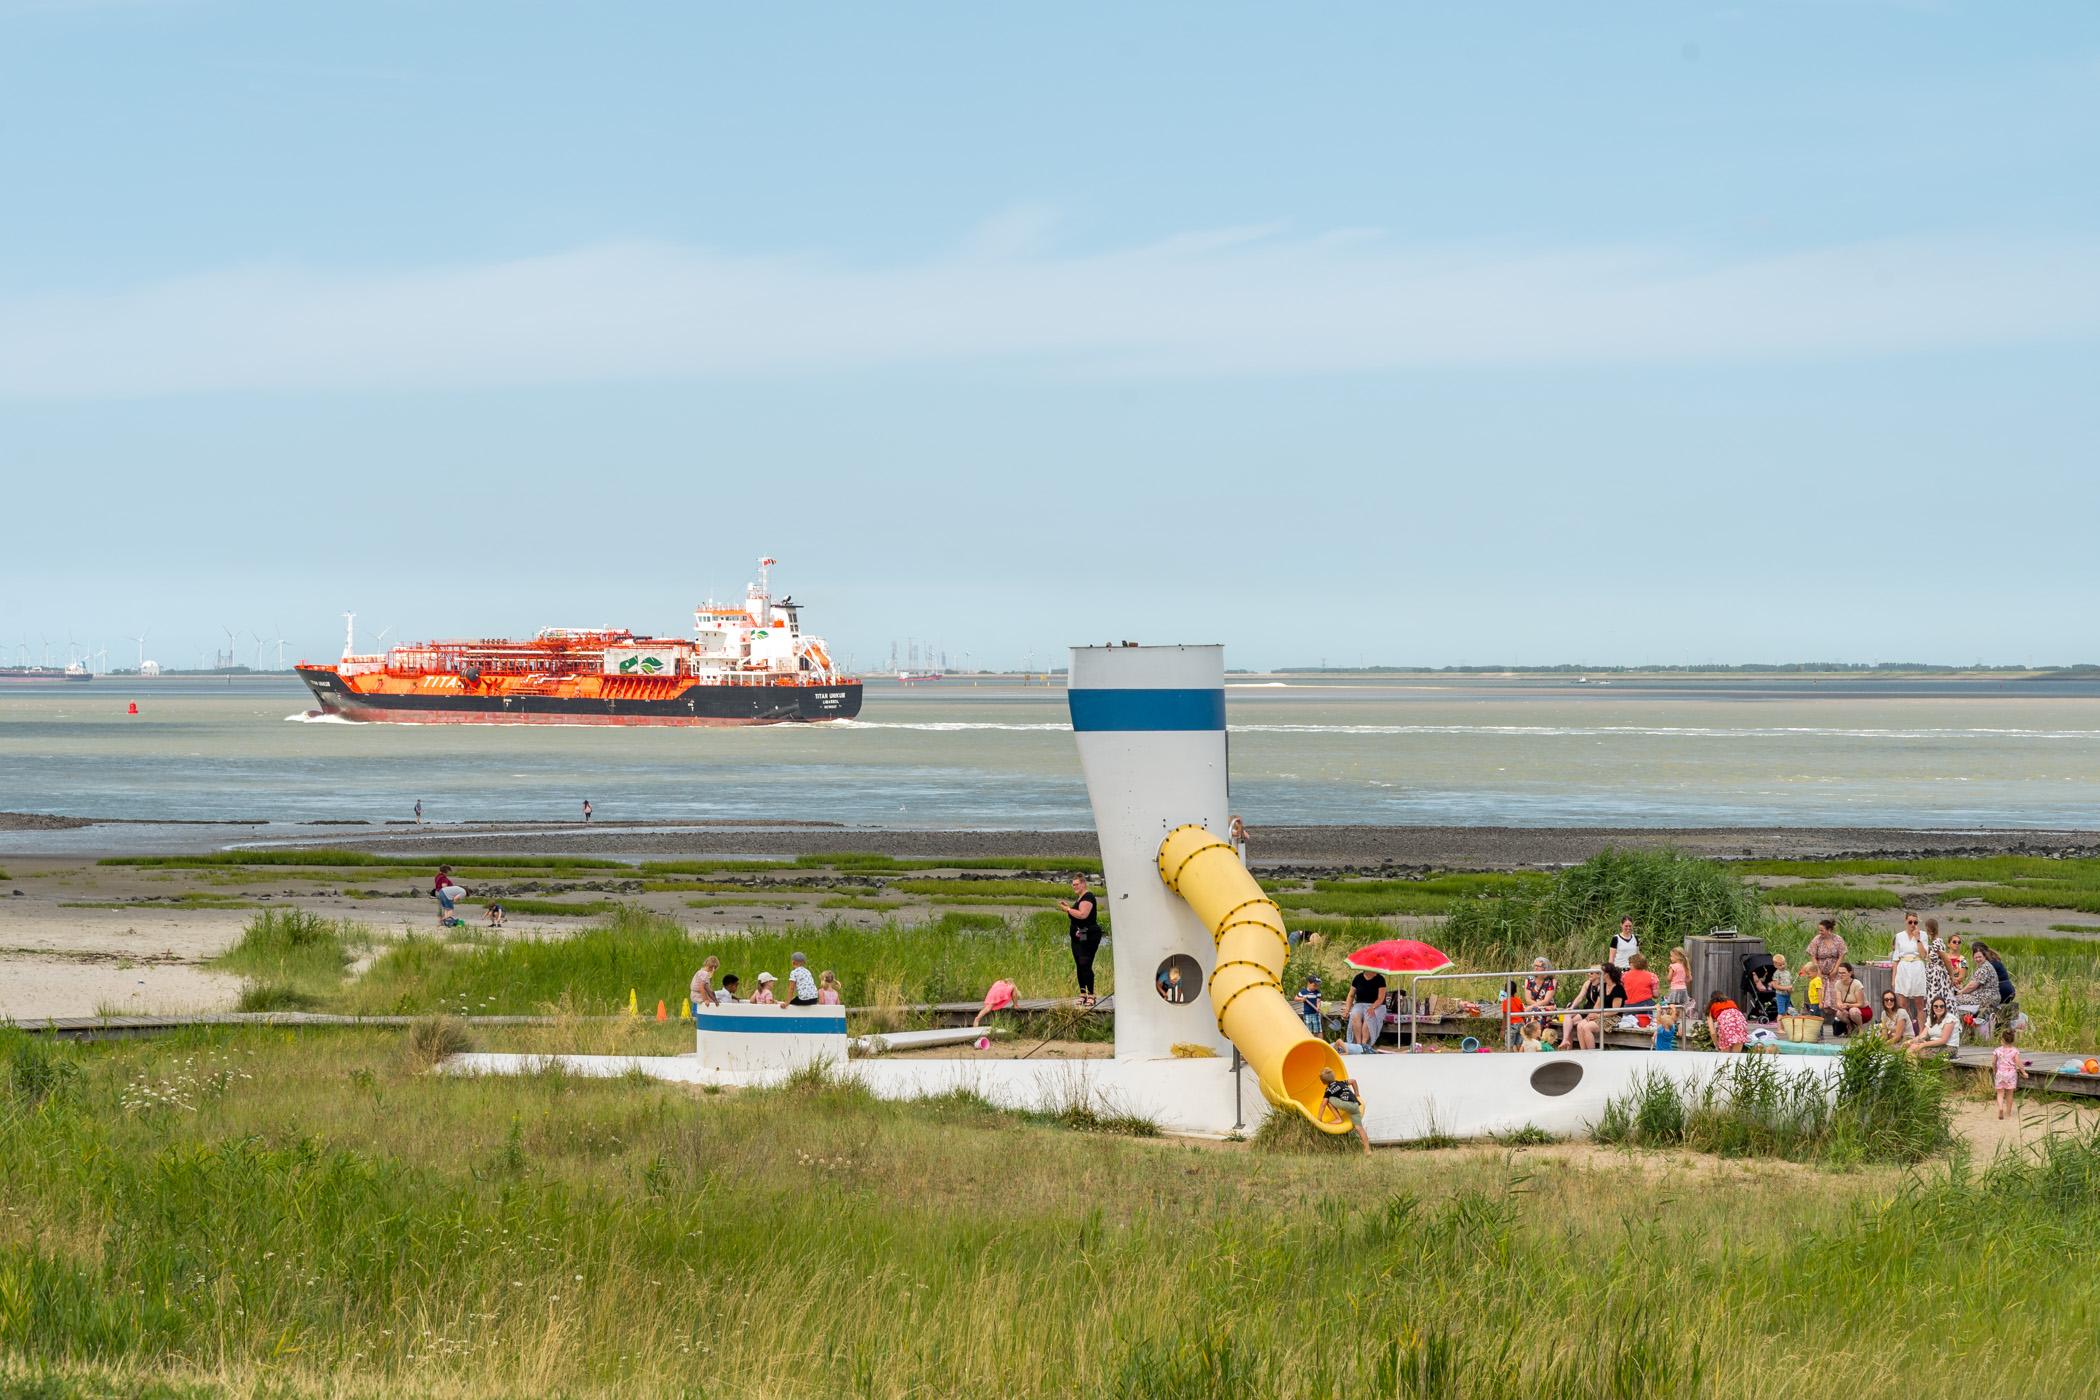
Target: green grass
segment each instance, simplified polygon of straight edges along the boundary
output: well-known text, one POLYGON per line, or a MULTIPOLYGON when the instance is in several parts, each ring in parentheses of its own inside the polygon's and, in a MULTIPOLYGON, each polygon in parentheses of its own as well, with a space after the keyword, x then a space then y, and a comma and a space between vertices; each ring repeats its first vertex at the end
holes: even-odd
POLYGON ((1651 1147, 1683 1147, 1727 1157, 1775 1157, 1848 1168, 1869 1163, 1913 1164, 1954 1147, 1945 1067, 1936 1062, 1918 1060, 1874 1037, 1855 1039, 1844 1051, 1837 1076, 1829 1083, 1785 1072, 1776 1057, 1756 1053, 1731 1057, 1725 1068, 1696 1087, 1658 1076, 1648 1077, 1608 1104, 1595 1130, 1599 1141, 1651 1147))
POLYGON ((1735 927, 1746 933, 1760 932, 1771 922, 1750 887, 1727 866, 1677 852, 1608 850, 1547 880, 1458 902, 1430 940, 1462 965, 1492 970, 1528 967, 1534 956, 1545 956, 1556 966, 1579 966, 1597 961, 1622 917, 1631 916, 1653 967, 1660 968, 1668 947, 1716 927, 1735 927))
POLYGON ((2100 925, 2069 923, 2049 924, 2050 930, 2055 932, 2093 934, 2100 934, 2100 925))
POLYGON ((359 926, 293 909, 271 909, 249 919, 240 939, 208 965, 244 978, 240 1010, 313 1009, 338 994, 355 949, 370 941, 370 934, 359 926))
POLYGON ((499 1395, 774 1396, 1289 1397, 1334 1395, 1625 1400, 1689 1394, 1739 1400, 1771 1394, 1770 1338, 1804 1336, 1848 1391, 1926 1397, 2074 1394, 2100 1364, 2100 1284, 2088 1248, 2100 1225, 2100 1139, 2081 1131, 1975 1172, 1936 1164, 1805 1177, 1744 1164, 1715 1186, 1501 1148, 1378 1154, 1206 1149, 1019 1120, 968 1094, 898 1105, 808 1077, 784 1089, 703 1096, 660 1083, 545 1076, 467 1081, 418 1073, 410 1035, 252 1031, 80 1046, 0 1040, 0 1391, 36 1394, 499 1395), (1963 1317, 1961 1365, 1919 1368, 1963 1317))
POLYGON ((1521 897, 1538 894, 1550 885, 1550 876, 1528 874, 1447 873, 1416 879, 1323 879, 1314 881, 1311 891, 1287 888, 1271 891, 1279 905, 1290 911, 1323 915, 1365 918, 1404 915, 1449 915, 1462 901, 1491 897, 1521 897))
POLYGON ((1965 899, 1976 899, 1994 907, 2062 909, 2087 914, 2100 914, 2100 890, 2078 888, 2065 885, 2031 886, 1993 886, 1959 886, 1944 892, 1940 898, 1949 903, 1965 899))
MULTIPOLYGON (((1073 984, 1062 915, 1017 922, 996 916, 956 913, 907 927, 889 921, 870 929, 837 922, 732 935, 696 934, 669 920, 622 907, 599 924, 555 940, 509 940, 461 948, 435 939, 411 938, 390 946, 339 998, 344 1009, 367 1013, 531 1013, 558 1006, 593 1015, 625 1009, 630 988, 649 1006, 661 998, 675 1007, 686 994, 693 972, 710 953, 720 957, 723 971, 740 975, 747 997, 760 970, 786 977, 791 951, 805 951, 813 970, 835 970, 852 1005, 979 999, 991 982, 1003 976, 1015 981, 1025 996, 1063 995, 1073 984)), ((1106 954, 1096 966, 1104 983, 1111 977, 1106 954)))
POLYGON ((1829 910, 1898 909, 1906 906, 1903 897, 1895 892, 1878 889, 1867 889, 1818 883, 1803 883, 1765 889, 1760 896, 1765 903, 1806 909, 1829 910))

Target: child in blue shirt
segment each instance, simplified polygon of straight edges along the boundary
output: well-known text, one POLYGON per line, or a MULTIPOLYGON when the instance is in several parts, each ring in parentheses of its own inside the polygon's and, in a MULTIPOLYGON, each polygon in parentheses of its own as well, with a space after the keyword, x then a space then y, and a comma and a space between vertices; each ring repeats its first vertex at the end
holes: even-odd
POLYGON ((1321 979, 1316 976, 1308 976, 1300 993, 1294 998, 1308 1032, 1317 1037, 1322 1035, 1320 1002, 1322 987, 1321 979))
POLYGON ((1678 1010, 1675 1006, 1664 1006, 1657 1017, 1653 1045, 1653 1049, 1659 1051, 1674 1051, 1676 1047, 1678 1010))

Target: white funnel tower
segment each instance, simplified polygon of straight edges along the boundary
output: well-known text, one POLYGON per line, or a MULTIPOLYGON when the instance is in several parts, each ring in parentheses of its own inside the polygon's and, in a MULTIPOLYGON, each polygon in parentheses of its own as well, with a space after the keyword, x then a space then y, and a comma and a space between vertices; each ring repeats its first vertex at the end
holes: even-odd
POLYGON ((1223 837, 1229 823, 1227 754, 1221 646, 1074 647, 1069 676, 1069 709, 1101 847, 1114 967, 1116 1058, 1166 1058, 1176 1043, 1200 1044, 1229 1055, 1231 1048, 1218 1029, 1207 988, 1215 959, 1213 938, 1186 903, 1161 882, 1158 861, 1162 841, 1176 826, 1198 823, 1223 837))

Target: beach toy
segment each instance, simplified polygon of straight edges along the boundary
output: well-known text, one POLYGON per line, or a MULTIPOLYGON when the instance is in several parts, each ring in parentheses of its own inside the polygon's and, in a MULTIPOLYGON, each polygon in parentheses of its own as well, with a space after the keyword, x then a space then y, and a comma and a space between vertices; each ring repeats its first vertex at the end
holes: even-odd
POLYGON ((980 1036, 974 1043, 974 1047, 980 1051, 989 1049, 991 1043, 988 1036, 980 1036))
POLYGON ((2100 1073, 2100 1059, 2088 1058, 2083 1061, 2082 1069, 2084 1073, 2091 1075, 2100 1073))
POLYGON ((664 1000, 660 998, 655 1019, 660 1023, 664 1022, 668 1020, 666 1004, 664 1000))
POLYGON ((689 999, 682 999, 680 1015, 680 1020, 689 1019, 692 1013, 691 1003, 689 999))
POLYGON ((1467 1036, 1462 1039, 1459 1048, 1462 1053, 1471 1053, 1482 1048, 1477 1038, 1471 1036, 1467 1036))
POLYGON ((2064 1073, 2080 1073, 2084 1072, 2083 1062, 2076 1060, 2064 1061, 2059 1072, 2064 1073))
POLYGON ((630 1016, 638 1015, 637 994, 635 988, 630 988, 630 992, 627 1011, 630 1016))

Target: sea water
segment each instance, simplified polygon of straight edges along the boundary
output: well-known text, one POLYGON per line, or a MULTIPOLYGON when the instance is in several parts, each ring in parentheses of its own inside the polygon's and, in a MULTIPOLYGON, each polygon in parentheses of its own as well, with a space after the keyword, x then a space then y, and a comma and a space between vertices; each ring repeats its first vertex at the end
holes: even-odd
MULTIPOLYGON (((1234 805, 1257 824, 1748 825, 2090 827, 2100 818, 2100 684, 1992 679, 1616 678, 1607 686, 1528 678, 1245 679, 1227 690, 1234 805)), ((305 688, 279 678, 133 680, 105 676, 87 685, 18 686, 0 693, 0 810, 157 820, 401 821, 420 799, 432 821, 574 820, 587 797, 601 820, 819 821, 920 828, 1084 828, 1091 824, 1061 689, 963 678, 910 687, 872 680, 858 721, 726 729, 360 724, 315 717, 305 688)))

